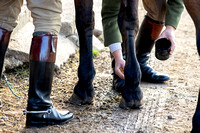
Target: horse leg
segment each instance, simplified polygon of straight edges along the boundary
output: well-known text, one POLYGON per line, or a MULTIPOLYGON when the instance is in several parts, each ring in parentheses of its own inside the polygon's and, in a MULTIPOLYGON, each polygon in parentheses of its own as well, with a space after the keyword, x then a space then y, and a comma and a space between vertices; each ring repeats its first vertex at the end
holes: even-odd
MULTIPOLYGON (((200 54, 200 16, 199 12, 200 6, 200 1, 194 0, 189 0, 191 1, 185 0, 183 0, 186 8, 188 12, 192 18, 194 22, 196 29, 196 38, 197 42, 196 43, 199 56, 200 54)), ((200 93, 199 91, 198 101, 195 113, 193 117, 192 126, 193 126, 192 129, 191 133, 200 133, 200 93)))
POLYGON ((140 83, 141 77, 141 73, 140 68, 138 62, 136 58, 135 49, 135 43, 134 43, 136 35, 138 31, 139 24, 138 19, 138 0, 122 0, 121 9, 121 13, 123 14, 118 17, 122 16, 121 24, 119 24, 121 31, 123 39, 123 43, 125 46, 126 59, 126 63, 124 71, 125 77, 125 86, 123 90, 122 91, 122 98, 120 103, 120 107, 126 109, 133 108, 137 108, 141 106, 141 101, 143 97, 143 94, 139 85, 140 83))
POLYGON ((76 26, 78 31, 80 47, 79 53, 80 53, 79 65, 78 72, 78 76, 79 80, 77 84, 74 89, 74 92, 70 99, 70 102, 76 104, 80 105, 85 104, 91 104, 94 96, 94 89, 92 83, 93 80, 95 75, 95 71, 93 63, 92 52, 92 39, 94 23, 94 13, 92 9, 93 7, 93 0, 75 0, 76 21, 76 26))

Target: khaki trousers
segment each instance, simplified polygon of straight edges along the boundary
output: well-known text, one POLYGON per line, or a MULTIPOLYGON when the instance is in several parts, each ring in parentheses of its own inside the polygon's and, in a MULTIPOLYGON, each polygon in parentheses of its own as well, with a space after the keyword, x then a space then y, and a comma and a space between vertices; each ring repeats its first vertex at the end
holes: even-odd
POLYGON ((141 0, 143 1, 143 5, 146 11, 147 11, 147 15, 154 20, 162 22, 164 22, 167 8, 166 6, 167 0, 141 0))
MULTIPOLYGON (((108 46, 113 43, 122 42, 121 34, 119 29, 117 21, 118 17, 118 14, 120 10, 120 1, 122 0, 103 0, 102 3, 102 13, 101 11, 102 16, 102 20, 104 36, 104 45, 107 46, 108 46)), ((166 6, 167 0, 141 0, 143 1, 143 5, 146 11, 147 11, 147 15, 154 20, 161 22, 164 22, 165 20, 166 10, 166 6)))
MULTIPOLYGON (((39 31, 50 32, 58 33, 60 29, 61 25, 61 19, 60 15, 62 11, 62 5, 61 0, 26 0, 28 9, 31 11, 31 15, 33 19, 33 23, 35 27, 35 31, 39 31)), ((23 0, 0 0, 0 27, 1 27, 8 30, 9 31, 11 31, 16 27, 17 23, 17 19, 20 12, 23 4, 23 0)))

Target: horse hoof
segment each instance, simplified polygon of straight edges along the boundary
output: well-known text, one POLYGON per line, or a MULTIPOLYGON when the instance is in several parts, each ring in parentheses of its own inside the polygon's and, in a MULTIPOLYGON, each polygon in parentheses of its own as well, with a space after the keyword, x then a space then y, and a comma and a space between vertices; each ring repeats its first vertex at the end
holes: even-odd
POLYGON ((81 106, 82 105, 89 105, 93 104, 93 99, 92 98, 86 99, 82 100, 84 99, 82 99, 77 95, 73 93, 69 100, 69 103, 81 106))
POLYGON ((129 109, 141 109, 143 107, 142 104, 142 99, 138 100, 134 100, 130 102, 128 102, 123 98, 122 98, 119 105, 120 108, 128 110, 129 109))

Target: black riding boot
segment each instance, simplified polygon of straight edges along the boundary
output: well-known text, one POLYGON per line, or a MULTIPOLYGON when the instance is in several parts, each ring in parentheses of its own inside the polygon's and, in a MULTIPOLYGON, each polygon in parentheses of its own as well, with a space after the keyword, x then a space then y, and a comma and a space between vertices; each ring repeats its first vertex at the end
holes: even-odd
POLYGON ((95 75, 95 71, 93 63, 92 50, 92 41, 94 22, 94 14, 92 9, 93 7, 93 0, 77 0, 75 1, 76 13, 76 26, 78 31, 80 47, 79 53, 80 53, 79 65, 78 72, 78 76, 79 80, 77 84, 74 89, 74 93, 73 94, 69 100, 71 103, 79 105, 90 104, 93 102, 94 93, 94 89, 92 83, 95 75))
POLYGON ((27 113, 26 118, 26 126, 29 127, 35 126, 38 127, 56 124, 62 124, 72 119, 73 118, 73 114, 72 113, 68 111, 64 111, 60 112, 55 109, 50 101, 50 96, 52 88, 52 84, 54 68, 54 65, 56 57, 57 36, 51 33, 47 33, 37 36, 33 36, 30 52, 30 74, 29 83, 28 102, 27 109, 28 110, 23 113, 27 113))
POLYGON ((170 79, 167 75, 160 74, 154 71, 148 64, 149 56, 152 49, 154 45, 154 41, 158 38, 163 27, 163 23, 161 22, 156 21, 147 16, 146 15, 140 28, 140 29, 136 42, 136 51, 137 59, 140 65, 140 67, 142 74, 142 81, 144 81, 156 83, 161 83, 170 79))
POLYGON ((11 33, 11 31, 7 31, 7 30, 0 27, 0 78, 2 76, 2 72, 4 61, 6 51, 8 47, 9 42, 11 33))

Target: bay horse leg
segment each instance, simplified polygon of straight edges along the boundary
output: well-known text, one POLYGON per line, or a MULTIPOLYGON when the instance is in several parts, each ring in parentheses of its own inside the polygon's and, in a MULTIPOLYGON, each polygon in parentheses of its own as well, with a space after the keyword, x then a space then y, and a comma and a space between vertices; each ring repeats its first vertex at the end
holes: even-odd
MULTIPOLYGON (((192 18, 194 22, 196 30, 196 43, 199 56, 200 54, 200 16, 199 12, 200 6, 200 1, 198 0, 183 0, 186 8, 188 12, 192 18)), ((200 93, 199 91, 198 101, 195 113, 193 117, 192 124, 192 129, 191 133, 200 133, 200 93)))
POLYGON ((135 38, 137 34, 139 25, 138 16, 138 0, 122 0, 121 3, 121 8, 120 12, 119 17, 119 26, 122 34, 123 42, 124 46, 125 44, 125 50, 126 62, 124 71, 125 77, 125 86, 123 90, 122 91, 122 98, 120 103, 120 107, 126 109, 133 108, 137 108, 141 106, 141 101, 143 97, 143 94, 140 87, 141 73, 140 68, 138 62, 136 58, 135 49, 135 38))
POLYGON ((75 0, 76 21, 76 25, 79 37, 80 49, 79 51, 80 55, 79 61, 78 76, 79 80, 77 84, 74 89, 74 92, 70 99, 70 102, 76 104, 80 105, 87 104, 91 104, 94 96, 94 89, 92 83, 95 75, 95 71, 93 63, 92 50, 92 40, 94 24, 94 13, 92 7, 93 9, 93 0, 75 0))

